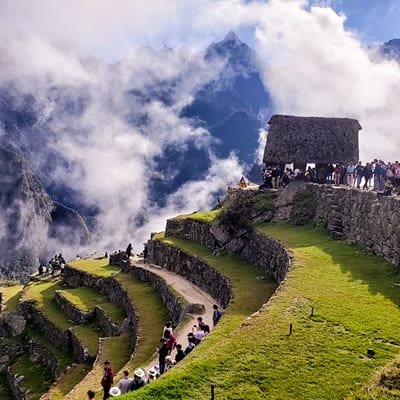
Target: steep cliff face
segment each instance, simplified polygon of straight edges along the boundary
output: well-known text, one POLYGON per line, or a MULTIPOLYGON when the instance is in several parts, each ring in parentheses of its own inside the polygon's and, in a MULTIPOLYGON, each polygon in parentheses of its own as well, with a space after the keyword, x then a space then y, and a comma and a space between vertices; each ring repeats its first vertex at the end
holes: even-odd
POLYGON ((15 153, 0 147, 0 274, 9 279, 19 278, 25 280, 32 270, 37 267, 39 257, 44 249, 47 239, 48 226, 51 220, 52 201, 35 176, 30 172, 22 158, 15 153))
POLYGON ((53 202, 35 175, 31 173, 22 157, 16 153, 0 147, 0 277, 8 279, 15 279, 26 281, 29 275, 37 269, 40 257, 46 257, 55 252, 59 253, 66 248, 70 249, 79 248, 89 243, 91 236, 83 218, 75 211, 57 202, 53 202))

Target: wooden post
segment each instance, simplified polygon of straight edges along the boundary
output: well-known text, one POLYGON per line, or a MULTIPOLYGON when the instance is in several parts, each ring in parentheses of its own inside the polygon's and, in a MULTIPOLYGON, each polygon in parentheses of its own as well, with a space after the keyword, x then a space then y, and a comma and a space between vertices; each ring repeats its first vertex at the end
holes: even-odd
POLYGON ((214 384, 211 384, 211 400, 214 400, 214 384))
POLYGON ((310 317, 313 317, 314 312, 314 308, 315 307, 311 306, 311 312, 310 317))
POLYGON ((293 329, 293 325, 291 322, 290 325, 289 336, 293 335, 292 334, 293 329))

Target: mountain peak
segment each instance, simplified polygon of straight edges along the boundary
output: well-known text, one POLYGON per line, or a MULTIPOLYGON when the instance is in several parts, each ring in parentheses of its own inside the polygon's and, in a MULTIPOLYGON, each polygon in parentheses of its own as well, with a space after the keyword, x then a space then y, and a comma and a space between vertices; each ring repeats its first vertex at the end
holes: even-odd
POLYGON ((392 39, 387 42, 383 44, 385 45, 394 46, 396 46, 400 47, 400 39, 392 39))
POLYGON ((235 32, 231 31, 225 36, 225 37, 222 42, 219 43, 223 44, 221 43, 226 43, 230 42, 236 44, 241 44, 243 43, 240 39, 236 34, 235 32))

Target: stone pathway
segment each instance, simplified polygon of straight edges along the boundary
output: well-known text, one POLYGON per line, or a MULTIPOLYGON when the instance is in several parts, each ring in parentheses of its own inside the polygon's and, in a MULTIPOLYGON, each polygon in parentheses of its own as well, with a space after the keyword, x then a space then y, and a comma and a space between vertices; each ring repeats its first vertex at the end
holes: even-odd
MULTIPOLYGON (((204 304, 206 311, 202 314, 187 314, 186 323, 180 324, 174 332, 178 342, 185 348, 187 344, 187 334, 192 331, 193 325, 197 323, 197 317, 202 316, 204 322, 212 328, 212 318, 213 310, 212 305, 218 302, 208 294, 208 293, 183 277, 173 272, 167 270, 155 265, 144 264, 142 259, 135 257, 131 259, 132 268, 137 266, 150 271, 163 278, 167 284, 172 286, 188 303, 204 304)), ((78 400, 76 395, 80 396, 81 388, 94 387, 99 389, 98 384, 100 381, 103 369, 101 353, 100 350, 98 356, 92 370, 78 383, 70 393, 64 396, 65 399, 72 400, 78 400)), ((152 366, 158 364, 158 356, 155 351, 153 359, 143 368, 148 369, 152 366)), ((57 384, 50 389, 48 393, 42 396, 41 399, 46 400, 51 399, 52 392, 57 391, 57 384)), ((160 332, 160 339, 163 333, 160 332)), ((174 352, 171 356, 175 357, 174 352)), ((131 370, 131 375, 134 373, 131 370)))
MULTIPOLYGON (((208 294, 208 293, 183 277, 173 272, 167 270, 155 265, 143 264, 143 262, 135 260, 134 264, 132 264, 148 270, 160 276, 161 277, 178 292, 184 297, 187 302, 192 303, 204 304, 205 308, 205 313, 201 314, 186 314, 192 318, 184 324, 180 324, 177 330, 173 331, 178 343, 182 343, 183 349, 187 346, 187 334, 192 331, 193 325, 197 323, 197 317, 201 316, 204 322, 212 328, 212 318, 213 310, 212 306, 218 302, 208 294)), ((158 363, 157 353, 154 353, 154 357, 150 363, 145 367, 148 368, 158 363)), ((160 339, 163 333, 160 332, 160 339)), ((171 356, 175 357, 174 352, 171 356)))

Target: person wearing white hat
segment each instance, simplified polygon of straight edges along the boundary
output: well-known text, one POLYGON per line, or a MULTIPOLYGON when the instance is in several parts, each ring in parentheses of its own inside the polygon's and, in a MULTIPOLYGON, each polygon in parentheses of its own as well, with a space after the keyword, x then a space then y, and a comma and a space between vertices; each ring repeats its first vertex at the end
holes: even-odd
POLYGON ((111 388, 109 392, 110 396, 115 397, 121 395, 121 390, 117 387, 115 386, 111 388))
POLYGON ((143 369, 139 368, 134 372, 134 377, 130 384, 129 389, 129 391, 133 391, 138 389, 144 386, 146 382, 145 381, 145 373, 143 369))
POLYGON ((148 370, 148 378, 147 383, 151 383, 153 381, 157 379, 157 369, 156 371, 155 367, 153 367, 148 370))

